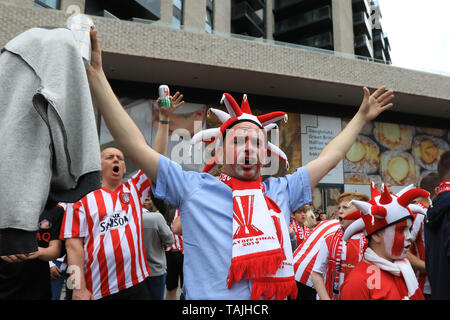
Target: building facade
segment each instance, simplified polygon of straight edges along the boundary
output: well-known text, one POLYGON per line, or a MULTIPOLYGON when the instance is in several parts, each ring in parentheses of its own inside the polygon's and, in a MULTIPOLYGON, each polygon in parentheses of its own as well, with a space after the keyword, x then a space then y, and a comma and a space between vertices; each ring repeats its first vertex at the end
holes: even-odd
MULTIPOLYGON (((25 30, 38 26, 65 26, 70 15, 80 12, 91 15, 96 25, 103 51, 104 69, 121 101, 151 144, 154 136, 156 119, 154 102, 159 84, 167 84, 171 89, 183 92, 186 103, 178 116, 178 127, 172 128, 171 157, 176 157, 187 169, 198 170, 203 166, 204 156, 195 158, 197 150, 190 152, 188 143, 178 143, 200 128, 214 125, 216 120, 205 111, 210 106, 218 107, 223 92, 230 92, 239 103, 244 92, 248 95, 253 110, 283 110, 289 113, 289 123, 280 124, 279 141, 283 150, 287 150, 291 165, 290 170, 280 166, 274 175, 288 173, 318 154, 320 145, 329 141, 355 112, 362 99, 362 85, 373 89, 385 84, 396 93, 394 109, 381 115, 378 123, 368 127, 337 170, 324 180, 314 192, 315 206, 332 211, 335 194, 344 190, 368 190, 367 180, 384 180, 399 188, 412 181, 417 184, 423 175, 434 169, 436 158, 426 164, 421 157, 424 136, 440 151, 449 147, 450 77, 400 68, 390 65, 388 40, 366 1, 334 0, 329 1, 199 0, 0 0, 0 42, 1 46, 25 30), (400 176, 391 173, 398 166, 402 169, 400 176), (375 160, 375 165, 368 164, 371 155, 375 160)), ((114 142, 99 118, 99 133, 101 144, 106 147, 114 142)))

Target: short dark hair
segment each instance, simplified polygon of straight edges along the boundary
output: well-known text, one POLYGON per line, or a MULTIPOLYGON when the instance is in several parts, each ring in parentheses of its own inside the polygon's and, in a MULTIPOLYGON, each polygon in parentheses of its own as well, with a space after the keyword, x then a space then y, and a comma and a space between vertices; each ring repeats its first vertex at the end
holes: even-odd
POLYGON ((431 199, 434 195, 435 191, 435 189, 439 184, 441 180, 438 173, 436 172, 431 172, 423 178, 421 182, 419 187, 429 192, 431 199))
POLYGON ((438 172, 440 179, 441 180, 448 179, 448 177, 447 177, 450 173, 450 149, 442 153, 440 159, 438 163, 438 172))

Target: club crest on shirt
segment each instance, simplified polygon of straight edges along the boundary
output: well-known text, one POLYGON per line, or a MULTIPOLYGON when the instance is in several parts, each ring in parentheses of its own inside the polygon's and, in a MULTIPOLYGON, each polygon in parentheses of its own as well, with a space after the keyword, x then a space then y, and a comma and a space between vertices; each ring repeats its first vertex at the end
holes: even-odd
POLYGON ((44 220, 40 221, 39 226, 40 229, 50 229, 51 227, 51 223, 46 219, 42 219, 44 220))
POLYGON ((130 202, 130 193, 121 193, 120 196, 120 201, 124 204, 129 204, 130 202))

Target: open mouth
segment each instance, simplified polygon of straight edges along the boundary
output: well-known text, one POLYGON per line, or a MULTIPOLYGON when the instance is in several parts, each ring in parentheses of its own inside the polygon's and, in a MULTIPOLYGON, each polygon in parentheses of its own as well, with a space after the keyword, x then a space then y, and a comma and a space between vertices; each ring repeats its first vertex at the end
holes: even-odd
POLYGON ((119 166, 114 166, 112 170, 113 170, 113 173, 119 173, 120 169, 119 166))
POLYGON ((245 158, 244 156, 243 163, 245 165, 254 165, 258 163, 256 162, 258 162, 256 157, 250 157, 246 156, 245 158))

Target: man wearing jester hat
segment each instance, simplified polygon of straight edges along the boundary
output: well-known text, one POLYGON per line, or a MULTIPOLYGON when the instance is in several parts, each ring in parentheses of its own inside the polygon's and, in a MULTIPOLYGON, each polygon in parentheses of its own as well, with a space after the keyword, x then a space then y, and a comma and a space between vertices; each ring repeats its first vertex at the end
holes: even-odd
POLYGON ((364 87, 364 99, 357 113, 345 129, 324 148, 319 157, 293 173, 280 178, 268 178, 262 184, 260 172, 268 152, 285 158, 284 154, 267 140, 267 131, 274 127, 274 123, 287 115, 283 112, 276 112, 256 117, 252 114, 248 100, 245 96, 240 107, 229 94, 224 94, 223 101, 229 113, 212 110, 222 122, 221 128, 207 130, 194 137, 192 143, 203 141, 217 144, 216 155, 204 170, 208 171, 217 164, 222 164, 224 174, 218 179, 209 174, 185 171, 177 164, 154 151, 146 142, 142 134, 116 98, 102 69, 101 52, 97 38, 97 30, 92 31, 92 60, 87 72, 93 99, 103 116, 109 130, 121 149, 153 182, 152 191, 157 198, 161 198, 179 209, 183 228, 184 246, 184 286, 186 299, 276 299, 295 298, 297 292, 292 263, 292 251, 289 239, 288 226, 290 213, 305 204, 311 202, 311 190, 346 154, 364 125, 378 116, 381 112, 392 107, 393 92, 384 86, 377 90, 371 95, 368 89, 364 87))
POLYGON ((411 203, 414 199, 429 196, 429 192, 422 189, 414 189, 412 184, 396 194, 391 194, 386 186, 381 194, 377 195, 367 202, 352 200, 352 203, 360 210, 351 215, 351 219, 359 218, 349 226, 344 233, 343 240, 348 241, 353 234, 364 232, 369 242, 363 258, 344 281, 341 287, 341 300, 425 300, 418 282, 415 273, 406 256, 411 244, 412 237, 410 231, 414 217, 412 213, 427 214, 423 207, 411 203))

